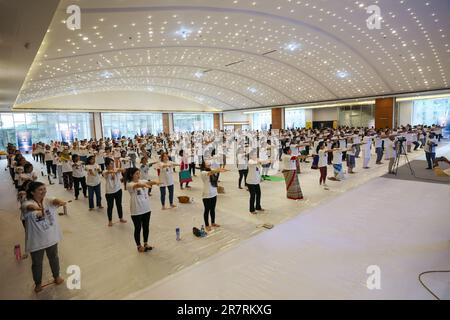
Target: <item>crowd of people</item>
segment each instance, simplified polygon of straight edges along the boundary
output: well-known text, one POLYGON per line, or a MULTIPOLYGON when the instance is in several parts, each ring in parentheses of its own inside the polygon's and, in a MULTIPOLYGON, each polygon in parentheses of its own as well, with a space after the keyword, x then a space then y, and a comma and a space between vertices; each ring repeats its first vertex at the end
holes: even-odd
MULTIPOLYGON (((383 159, 389 162, 388 173, 394 173, 394 162, 403 144, 406 154, 423 148, 430 170, 436 157, 436 147, 442 137, 442 129, 437 126, 407 126, 393 129, 376 130, 372 128, 301 129, 235 132, 228 131, 163 134, 130 137, 82 140, 69 143, 54 141, 33 144, 32 155, 35 162, 42 164, 46 171, 49 184, 57 183, 73 194, 74 200, 78 200, 81 194, 88 199, 88 210, 103 209, 101 184, 104 179, 107 218, 109 227, 113 226, 113 211, 115 206, 120 223, 127 223, 122 206, 123 190, 128 191, 130 199, 129 211, 134 227, 134 238, 138 252, 152 251, 153 247, 149 245, 149 228, 152 209, 150 198, 155 187, 159 187, 161 209, 167 210, 175 207, 175 177, 178 172, 180 189, 190 189, 198 170, 201 176, 204 223, 207 232, 220 227, 216 222, 215 212, 221 175, 235 166, 239 174, 236 183, 239 189, 246 189, 249 194, 249 213, 256 214, 263 211, 260 184, 272 175, 280 173, 284 176, 287 199, 301 201, 304 197, 300 182, 301 164, 311 164, 311 168, 318 171, 318 183, 325 190, 330 190, 326 180, 343 181, 347 174, 355 174, 356 160, 362 157, 364 171, 368 170, 373 156, 377 165, 383 164, 383 159), (328 166, 333 167, 333 174, 329 176, 328 166)), ((56 209, 66 205, 66 201, 46 197, 46 185, 38 180, 39 174, 14 145, 8 145, 8 165, 13 182, 18 191, 22 223, 25 229, 26 252, 31 254, 33 278, 36 292, 42 291, 42 262, 46 251, 56 284, 63 282, 59 274, 59 265, 57 245, 61 238, 56 209)))

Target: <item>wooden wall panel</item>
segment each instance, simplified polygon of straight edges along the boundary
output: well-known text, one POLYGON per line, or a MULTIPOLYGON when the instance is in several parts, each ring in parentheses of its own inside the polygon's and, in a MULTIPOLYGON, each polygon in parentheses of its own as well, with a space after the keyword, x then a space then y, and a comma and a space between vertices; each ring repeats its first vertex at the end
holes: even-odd
POLYGON ((375 125, 376 129, 391 128, 392 128, 393 124, 394 108, 394 98, 387 98, 383 99, 376 99, 375 110, 375 125))

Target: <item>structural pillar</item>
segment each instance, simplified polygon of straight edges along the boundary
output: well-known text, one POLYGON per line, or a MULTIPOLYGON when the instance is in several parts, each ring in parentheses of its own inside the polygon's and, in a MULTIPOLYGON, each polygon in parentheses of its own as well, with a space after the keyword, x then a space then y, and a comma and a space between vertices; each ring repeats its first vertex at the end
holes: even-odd
MULTIPOLYGON (((164 113, 162 114, 163 126, 163 133, 170 134, 172 130, 171 129, 171 123, 170 118, 172 118, 172 114, 170 113, 164 113)), ((173 124, 173 121, 172 122, 173 124)))
POLYGON ((91 113, 92 116, 90 120, 91 132, 91 136, 96 137, 94 138, 98 140, 102 138, 103 138, 103 130, 101 113, 97 112, 93 113, 91 113))
POLYGON ((284 128, 284 108, 275 108, 273 109, 272 110, 272 129, 275 130, 280 130, 284 128))
POLYGON ((382 99, 376 99, 375 108, 375 125, 376 129, 392 128, 394 120, 394 110, 395 98, 384 98, 382 99))
POLYGON ((214 113, 214 130, 222 130, 223 127, 222 122, 222 115, 218 113, 214 113))

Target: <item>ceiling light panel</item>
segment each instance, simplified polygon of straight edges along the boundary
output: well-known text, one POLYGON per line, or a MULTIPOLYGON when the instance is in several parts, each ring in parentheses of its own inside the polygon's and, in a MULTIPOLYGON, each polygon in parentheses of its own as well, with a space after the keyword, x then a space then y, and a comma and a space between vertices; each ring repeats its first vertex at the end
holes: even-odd
MULTIPOLYGON (((381 30, 369 30, 366 25, 367 13, 364 3, 357 1, 306 1, 302 0, 218 1, 198 0, 189 4, 181 0, 147 2, 143 0, 120 1, 85 0, 78 1, 83 13, 82 30, 69 31, 61 21, 65 21, 65 10, 59 10, 45 38, 21 91, 17 103, 31 102, 72 92, 116 90, 121 85, 123 90, 146 90, 145 85, 155 86, 155 90, 192 99, 216 108, 231 109, 300 103, 402 92, 448 88, 450 75, 450 49, 449 45, 450 13, 446 1, 432 1, 380 0, 373 2, 381 8, 383 18, 381 30), (201 70, 211 70, 203 75, 201 70)), ((61 8, 67 7, 71 2, 66 0, 60 3, 61 8)))

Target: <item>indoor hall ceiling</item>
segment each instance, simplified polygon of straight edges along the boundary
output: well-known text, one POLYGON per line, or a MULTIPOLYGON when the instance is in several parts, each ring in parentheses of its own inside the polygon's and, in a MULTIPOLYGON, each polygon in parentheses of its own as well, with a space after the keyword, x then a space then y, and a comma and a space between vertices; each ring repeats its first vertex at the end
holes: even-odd
MULTIPOLYGON (((144 93, 145 100, 150 98, 149 94, 173 96, 191 101, 195 110, 199 104, 214 110, 250 109, 258 107, 310 102, 448 88, 450 77, 450 9, 448 0, 382 0, 366 2, 343 0, 150 0, 62 0, 16 102, 16 108, 25 105, 30 109, 39 101, 50 101, 54 98, 114 91, 128 91, 133 95, 144 93), (81 29, 73 31, 65 27, 66 9, 72 3, 81 7, 81 29), (382 15, 381 28, 370 30, 366 22, 370 15, 365 8, 373 4, 379 6, 382 15)), ((148 109, 170 109, 170 104, 158 107, 156 102, 148 109)), ((76 110, 76 104, 65 106, 76 110)))

